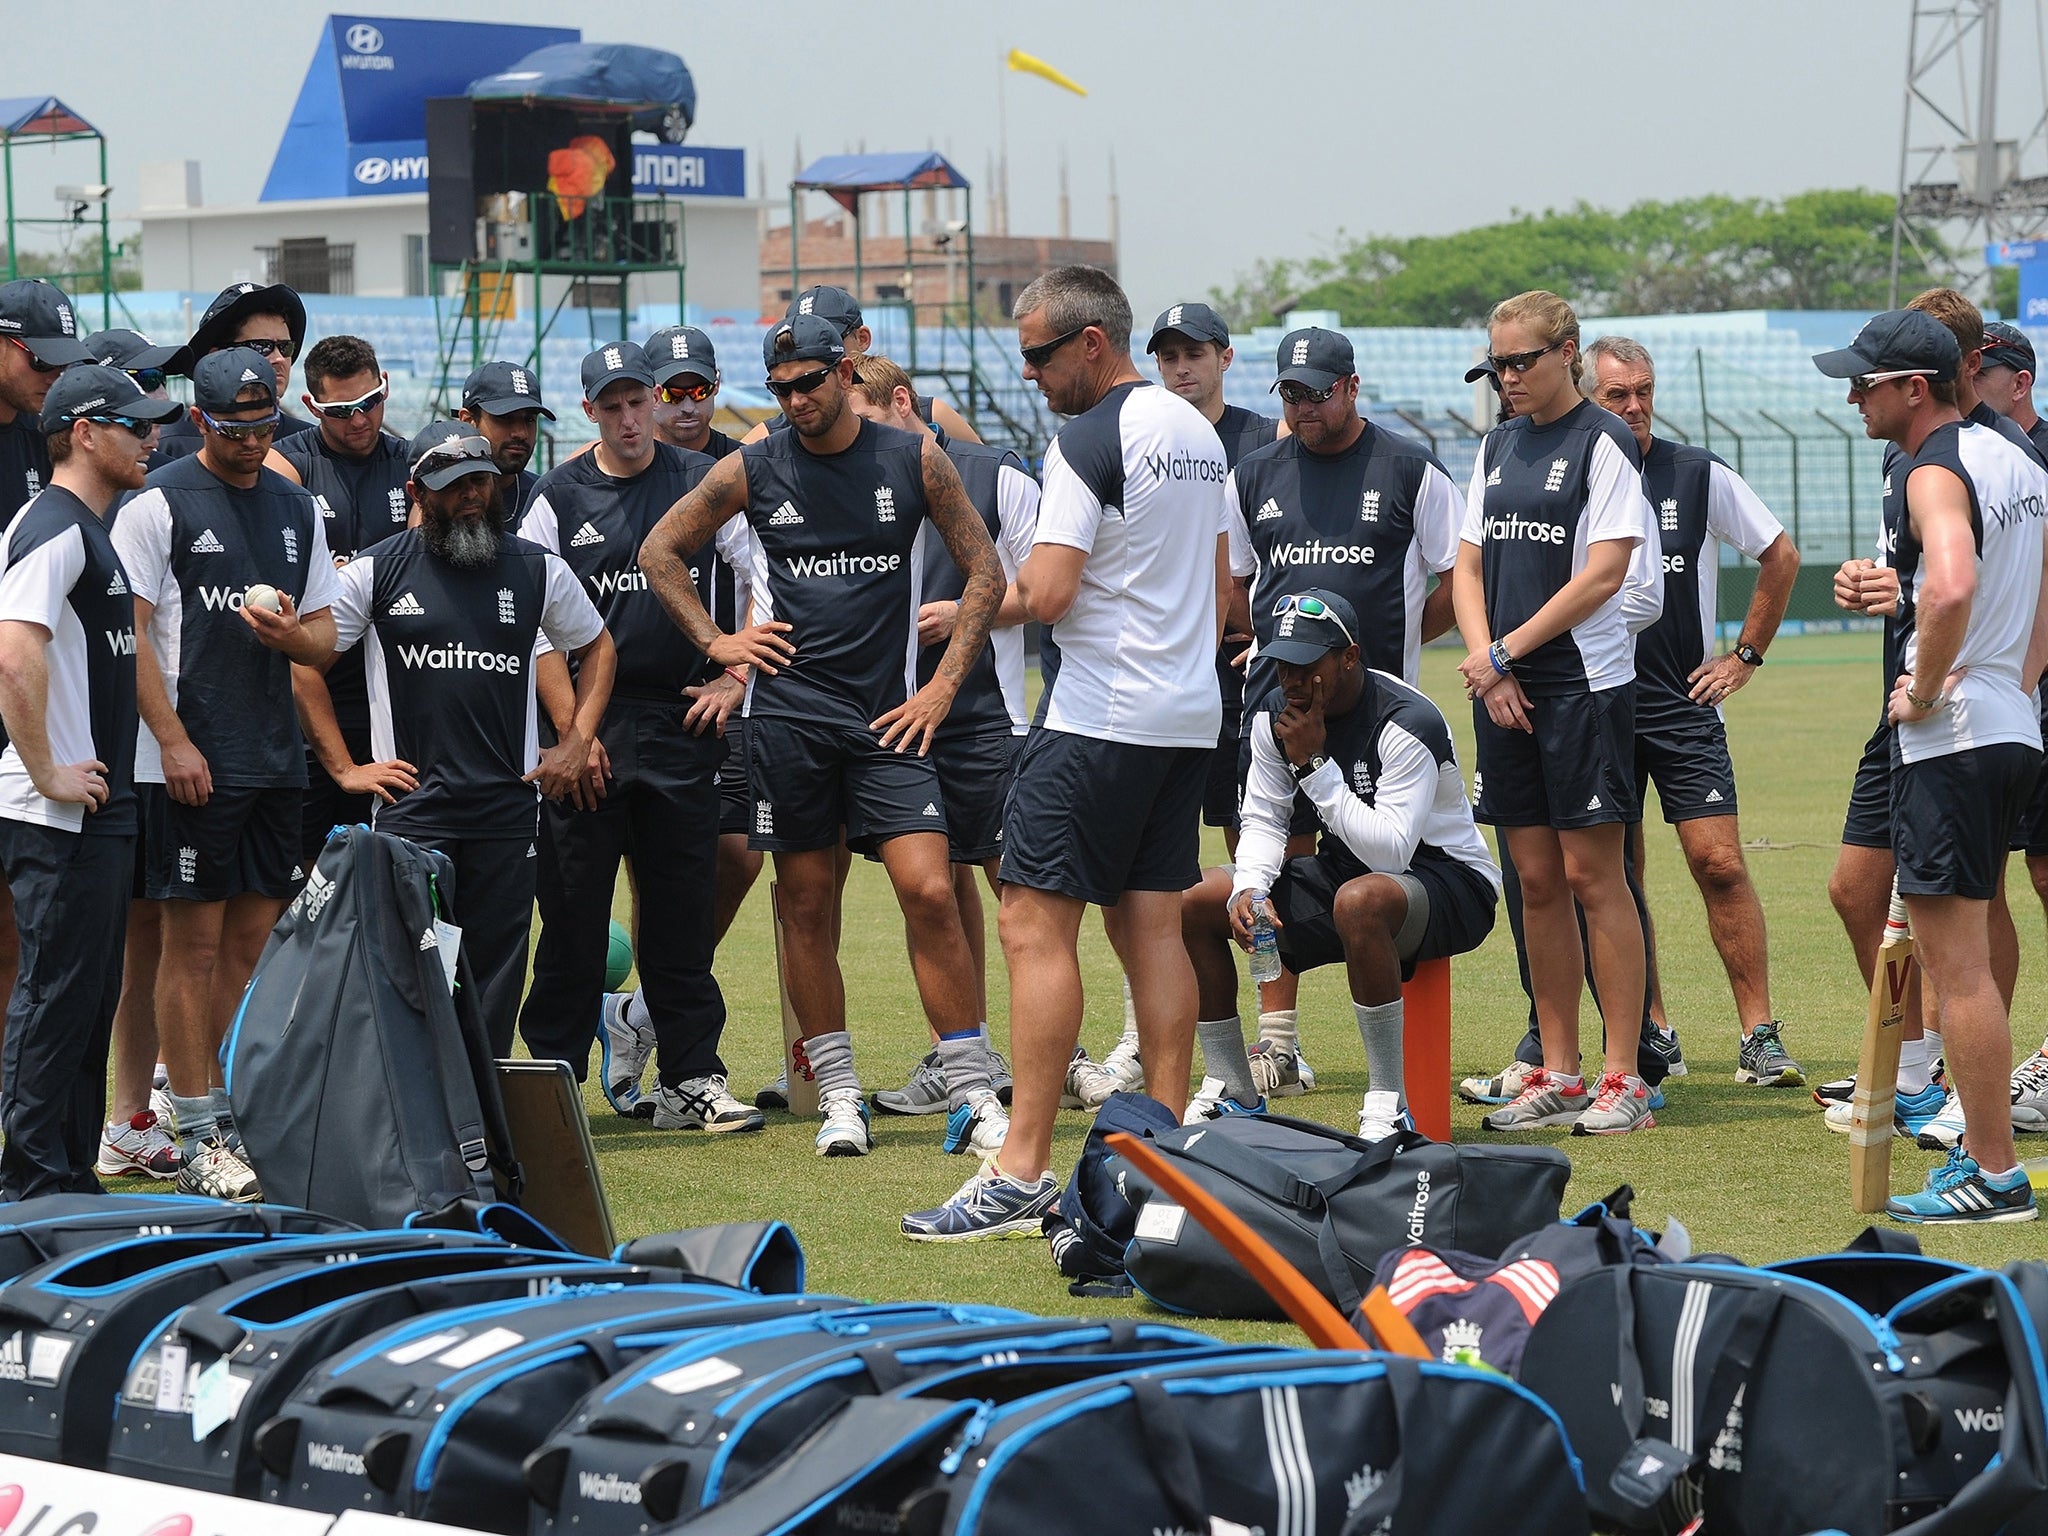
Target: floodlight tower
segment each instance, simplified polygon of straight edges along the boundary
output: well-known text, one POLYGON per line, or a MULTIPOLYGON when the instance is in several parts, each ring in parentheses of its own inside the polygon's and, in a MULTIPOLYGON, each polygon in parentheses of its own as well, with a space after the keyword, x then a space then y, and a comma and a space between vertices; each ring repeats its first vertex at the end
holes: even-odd
POLYGON ((2043 36, 2040 0, 1912 0, 1890 277, 1891 303, 1897 304, 1901 256, 1908 245, 1930 267, 1961 260, 1960 278, 1980 287, 1988 280, 1980 260, 1982 245, 2030 237, 2048 228, 2048 37, 2043 36), (2032 13, 2032 38, 2015 36, 2023 29, 2005 26, 2003 40, 2010 65, 2030 41, 2039 109, 2021 138, 1998 136, 2001 24, 2014 10, 2032 13))

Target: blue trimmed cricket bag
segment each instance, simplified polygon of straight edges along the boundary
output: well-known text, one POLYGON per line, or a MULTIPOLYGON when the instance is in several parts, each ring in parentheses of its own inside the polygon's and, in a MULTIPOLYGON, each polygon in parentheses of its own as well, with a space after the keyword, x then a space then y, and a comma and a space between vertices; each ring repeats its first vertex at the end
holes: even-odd
POLYGON ((112 1193, 103 1195, 53 1194, 0 1205, 0 1285, 54 1258, 132 1237, 192 1232, 315 1233, 355 1230, 354 1223, 282 1204, 237 1204, 205 1197, 112 1193))

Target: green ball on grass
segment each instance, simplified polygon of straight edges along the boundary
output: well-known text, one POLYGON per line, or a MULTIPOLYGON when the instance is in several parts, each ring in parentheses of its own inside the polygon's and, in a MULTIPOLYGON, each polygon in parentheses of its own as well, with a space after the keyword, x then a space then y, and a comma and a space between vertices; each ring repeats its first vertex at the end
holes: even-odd
POLYGON ((615 919, 611 921, 605 985, 605 991, 615 992, 623 989, 634 965, 634 956, 631 937, 624 925, 615 919))

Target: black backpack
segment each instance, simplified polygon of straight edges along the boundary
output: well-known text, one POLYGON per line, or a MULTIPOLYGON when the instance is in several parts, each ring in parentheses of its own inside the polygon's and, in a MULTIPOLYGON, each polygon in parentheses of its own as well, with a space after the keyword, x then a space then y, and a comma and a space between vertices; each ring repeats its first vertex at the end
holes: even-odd
POLYGON ((267 1194, 375 1227, 393 1226, 461 1199, 491 1202, 500 1192, 516 1203, 522 1183, 466 958, 457 957, 453 995, 446 976, 441 923, 454 901, 453 866, 446 856, 358 824, 335 829, 303 888, 274 927, 239 1007, 222 1053, 226 1082, 244 1149, 267 1194))
POLYGON ((905 1394, 854 1400, 821 1432, 748 1490, 678 1526, 696 1536, 818 1536, 851 1531, 897 1531, 909 1536, 1008 1536, 1018 1532, 1131 1531, 1191 1536, 1257 1530, 1283 1536, 1328 1532, 1515 1532, 1519 1536, 1584 1536, 1589 1522, 1575 1458, 1555 1417, 1536 1398, 1498 1374, 1386 1356, 1277 1350, 1169 1361, 1003 1401, 957 1401, 905 1394))
MULTIPOLYGON (((471 1234, 385 1231, 285 1237, 256 1233, 189 1233, 136 1238, 52 1260, 0 1288, 0 1452, 100 1468, 107 1453, 115 1399, 128 1375, 133 1356, 174 1311, 221 1287, 260 1273, 346 1263, 377 1253, 432 1248, 496 1248, 497 1241, 471 1234)), ((183 1361, 174 1361, 182 1383, 183 1361)))
MULTIPOLYGON (((1491 1257, 1523 1235, 1556 1222, 1571 1164, 1561 1152, 1545 1146, 1452 1146, 1406 1131, 1370 1142, 1318 1123, 1267 1115, 1234 1115, 1157 1134, 1154 1148, 1250 1226, 1348 1315, 1373 1283, 1373 1265, 1394 1246, 1410 1244, 1452 1248, 1491 1257)), ((1132 1168, 1122 1180, 1138 1210, 1124 1265, 1137 1290, 1168 1310, 1204 1317, 1281 1318, 1279 1306, 1209 1233, 1132 1168)))
POLYGON ((1132 1364, 1160 1353, 1215 1347, 1215 1341, 1175 1327, 1020 1317, 984 1322, 991 1310, 899 1305, 825 1314, 748 1330, 754 1337, 709 1339, 690 1356, 672 1350, 592 1394, 528 1462, 527 1480, 536 1502, 532 1536, 573 1531, 580 1536, 635 1536, 649 1519, 662 1525, 731 1496, 764 1474, 852 1399, 898 1389, 920 1378, 991 1364, 1101 1353, 1132 1364))
POLYGON ((1786 1536, 1832 1527, 1851 1532, 1911 1531, 1916 1536, 1997 1530, 2039 1503, 2048 1484, 2042 1355, 2035 1326, 2013 1282, 2002 1275, 1897 1252, 1824 1255, 1759 1269, 1707 1262, 1607 1269, 1566 1284, 1538 1321, 1523 1352, 1520 1380, 1557 1409, 1586 1468, 1587 1495, 1597 1518, 1631 1532, 1674 1532, 1703 1516, 1707 1530, 1786 1536))
POLYGON ((1145 1139, 1179 1127, 1179 1119, 1164 1105, 1146 1095, 1118 1091, 1101 1105, 1058 1205, 1041 1220, 1058 1270, 1070 1280, 1070 1293, 1079 1296, 1117 1297, 1130 1295, 1132 1288, 1125 1271, 1124 1252, 1133 1236, 1136 1212, 1122 1188, 1123 1161, 1106 1145, 1107 1135, 1120 1132, 1145 1139))
POLYGON ((0 1285, 54 1258, 127 1238, 188 1232, 232 1232, 282 1235, 353 1231, 354 1223, 282 1204, 237 1204, 210 1198, 168 1195, 111 1193, 106 1195, 52 1194, 0 1205, 0 1285))
POLYGON ((681 1280, 679 1273, 550 1252, 495 1246, 391 1253, 347 1263, 257 1276, 202 1297, 169 1317, 136 1354, 115 1406, 107 1469, 115 1473, 219 1493, 255 1497, 262 1481, 253 1446, 256 1429, 279 1410, 290 1391, 322 1360, 375 1331, 438 1311, 602 1286, 621 1287, 681 1280), (167 1381, 161 1367, 167 1358, 183 1362, 183 1380, 167 1381))
POLYGON ((521 1466, 584 1394, 648 1354, 701 1334, 791 1313, 852 1305, 845 1297, 759 1295, 703 1282, 510 1301, 425 1316, 363 1339, 301 1379, 278 1414, 257 1429, 255 1446, 263 1471, 261 1498, 291 1507, 337 1513, 356 1508, 510 1533, 525 1529, 529 1502, 521 1466))

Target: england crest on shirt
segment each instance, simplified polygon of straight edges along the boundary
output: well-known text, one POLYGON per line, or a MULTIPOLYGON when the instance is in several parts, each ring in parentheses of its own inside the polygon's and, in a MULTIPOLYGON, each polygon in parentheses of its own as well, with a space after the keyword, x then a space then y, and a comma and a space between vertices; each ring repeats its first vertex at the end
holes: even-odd
POLYGON ((1368 489, 1363 492, 1361 508, 1361 522, 1376 524, 1379 520, 1379 515, 1382 492, 1377 489, 1368 489))
POLYGON ((514 624, 518 622, 513 591, 508 588, 501 588, 496 592, 498 615, 498 619, 501 624, 514 624))
POLYGON ((402 524, 407 520, 408 510, 404 487, 393 486, 387 489, 387 502, 391 521, 396 524, 402 524))
POLYGON ((1678 504, 1675 498, 1667 498, 1661 501, 1659 511, 1661 532, 1678 532, 1678 504))
POLYGON ((896 521, 896 513, 892 486, 882 485, 875 490, 875 503, 878 523, 892 523, 896 521))
POLYGON ((287 527, 281 530, 286 559, 290 563, 297 564, 299 559, 298 537, 295 529, 287 527))
POLYGON ((1354 763, 1351 774, 1352 787, 1358 798, 1370 802, 1374 793, 1374 780, 1369 766, 1364 760, 1354 763))

